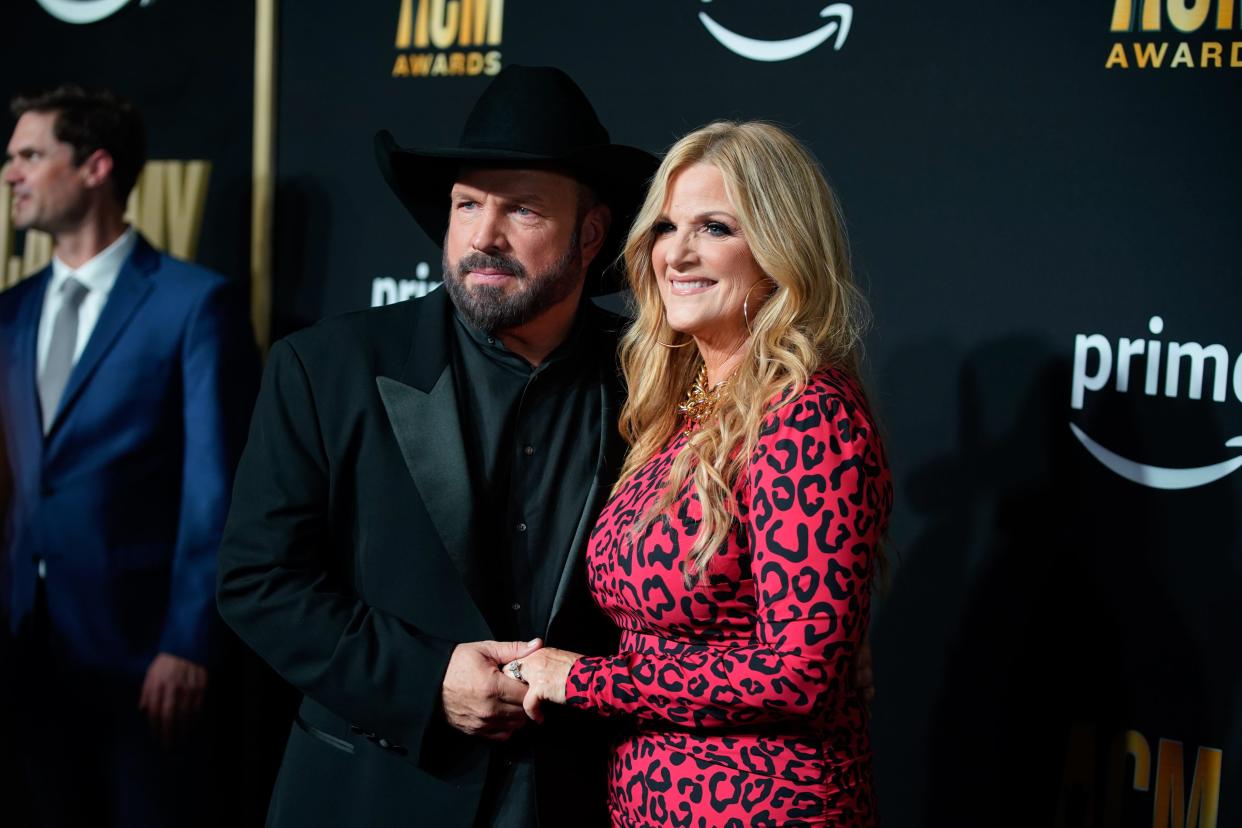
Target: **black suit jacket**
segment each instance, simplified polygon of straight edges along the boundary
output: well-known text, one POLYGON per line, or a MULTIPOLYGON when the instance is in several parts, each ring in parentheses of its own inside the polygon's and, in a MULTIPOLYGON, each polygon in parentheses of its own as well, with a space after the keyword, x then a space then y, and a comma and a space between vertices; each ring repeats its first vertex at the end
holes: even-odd
MULTIPOLYGON (((476 514, 458 407, 457 382, 450 357, 452 307, 443 289, 420 299, 328 320, 273 346, 239 472, 220 556, 218 604, 222 615, 246 642, 304 695, 274 794, 268 825, 464 826, 472 824, 493 750, 488 742, 453 731, 443 723, 439 702, 441 681, 456 643, 495 638, 475 600, 489 574, 472 528, 491 516, 476 514)), ((600 343, 595 381, 601 385, 601 444, 582 447, 597 459, 595 478, 570 549, 549 550, 564 562, 546 638, 550 644, 584 652, 608 652, 616 635, 588 598, 582 565, 582 551, 625 452, 616 428, 621 398, 614 350, 621 319, 589 305, 590 325, 600 343)), ((588 825, 602 819, 605 797, 603 744, 588 731, 590 724, 564 711, 560 720, 541 727, 535 746, 541 825, 588 825)))

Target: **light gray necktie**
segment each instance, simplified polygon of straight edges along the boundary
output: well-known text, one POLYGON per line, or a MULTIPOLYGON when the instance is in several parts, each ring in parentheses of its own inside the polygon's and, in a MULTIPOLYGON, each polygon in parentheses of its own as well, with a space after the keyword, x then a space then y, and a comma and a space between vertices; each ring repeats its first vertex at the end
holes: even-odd
POLYGON ((38 387, 42 412, 43 432, 48 433, 73 367, 78 335, 79 307, 83 299, 88 292, 88 288, 71 275, 61 286, 62 303, 54 319, 51 337, 44 368, 38 380, 38 387))

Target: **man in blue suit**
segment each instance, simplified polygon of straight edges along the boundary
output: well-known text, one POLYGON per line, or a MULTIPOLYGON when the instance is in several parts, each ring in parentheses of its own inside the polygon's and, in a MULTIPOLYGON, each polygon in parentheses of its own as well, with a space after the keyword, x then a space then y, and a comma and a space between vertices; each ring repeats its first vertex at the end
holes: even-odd
POLYGON ((223 276, 159 253, 122 219, 126 201, 146 158, 142 119, 130 104, 109 93, 63 87, 41 96, 17 99, 4 182, 12 188, 14 226, 51 232, 55 241, 53 264, 0 296, 0 423, 7 502, 2 512, 3 608, 12 650, 1 672, 15 688, 18 744, 37 820, 46 825, 190 825, 204 804, 184 796, 203 784, 201 740, 195 738, 218 643, 214 595, 216 552, 229 503, 232 473, 244 436, 255 386, 257 362, 241 287, 223 276))

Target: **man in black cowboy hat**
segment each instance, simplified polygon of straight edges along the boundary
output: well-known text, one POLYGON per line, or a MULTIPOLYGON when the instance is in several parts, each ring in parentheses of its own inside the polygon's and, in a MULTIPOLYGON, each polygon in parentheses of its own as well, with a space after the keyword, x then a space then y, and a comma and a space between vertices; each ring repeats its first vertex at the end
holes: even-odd
POLYGON ((559 70, 510 66, 497 77, 471 112, 458 148, 399 148, 386 132, 376 136, 380 169, 427 234, 444 245, 444 289, 417 300, 329 320, 274 345, 236 484, 220 558, 219 608, 238 634, 304 695, 271 804, 269 826, 588 825, 604 822, 604 743, 568 710, 560 720, 529 727, 521 707, 525 686, 499 669, 531 648, 518 642, 539 638, 578 652, 600 652, 611 646, 612 629, 589 603, 581 561, 583 546, 624 453, 615 425, 621 402, 614 357, 619 320, 595 307, 587 296, 608 290, 608 270, 657 160, 641 150, 613 145, 581 90, 559 70))

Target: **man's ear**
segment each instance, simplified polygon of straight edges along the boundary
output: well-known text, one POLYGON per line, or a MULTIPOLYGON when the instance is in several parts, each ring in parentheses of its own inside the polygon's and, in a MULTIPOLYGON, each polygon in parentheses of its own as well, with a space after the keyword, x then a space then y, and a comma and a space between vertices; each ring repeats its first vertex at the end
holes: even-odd
POLYGON ((598 203, 587 211, 582 220, 579 241, 582 258, 585 265, 589 266, 599 253, 607 237, 611 222, 611 213, 606 204, 598 203))
POLYGON ((103 149, 97 149, 88 156, 79 167, 79 172, 82 177, 83 183, 92 188, 97 188, 105 185, 110 179, 114 167, 112 155, 103 149))

